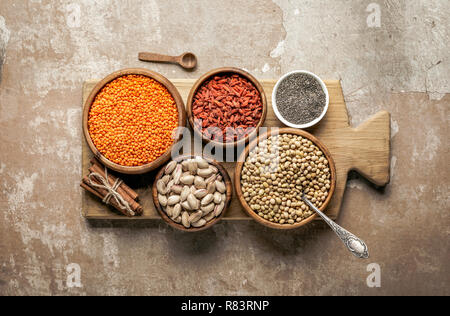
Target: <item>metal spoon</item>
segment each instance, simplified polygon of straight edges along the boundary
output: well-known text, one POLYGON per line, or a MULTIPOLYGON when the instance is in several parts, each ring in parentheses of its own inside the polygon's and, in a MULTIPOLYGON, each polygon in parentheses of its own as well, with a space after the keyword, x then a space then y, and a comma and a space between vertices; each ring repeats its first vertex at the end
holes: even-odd
POLYGON ((183 54, 179 56, 171 56, 153 53, 145 52, 141 52, 138 57, 140 61, 154 62, 175 63, 186 69, 192 69, 196 67, 197 63, 197 57, 192 53, 188 52, 183 54))
POLYGON ((354 254, 357 257, 363 259, 368 259, 369 255, 368 248, 364 241, 349 232, 338 225, 317 208, 313 203, 308 200, 304 194, 302 194, 302 198, 308 206, 321 216, 324 221, 328 224, 344 243, 350 252, 354 254))

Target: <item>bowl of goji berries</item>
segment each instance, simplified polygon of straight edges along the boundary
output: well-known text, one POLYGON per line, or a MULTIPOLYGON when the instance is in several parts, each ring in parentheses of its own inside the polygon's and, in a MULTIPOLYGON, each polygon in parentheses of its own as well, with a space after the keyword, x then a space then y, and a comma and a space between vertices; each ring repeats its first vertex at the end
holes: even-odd
POLYGON ((258 130, 264 123, 267 113, 267 99, 263 88, 256 78, 242 69, 228 67, 213 70, 202 76, 194 85, 189 94, 187 104, 187 111, 188 119, 195 133, 201 136, 205 142, 210 142, 218 146, 235 146, 245 143, 252 137, 256 137, 258 130))
POLYGON ((176 87, 166 78, 158 73, 143 69, 124 69, 109 75, 95 86, 84 104, 83 117, 83 131, 88 145, 96 157, 106 166, 115 171, 127 174, 142 174, 158 168, 167 162, 171 157, 171 149, 179 140, 181 136, 177 129, 186 125, 186 114, 183 101, 176 87))

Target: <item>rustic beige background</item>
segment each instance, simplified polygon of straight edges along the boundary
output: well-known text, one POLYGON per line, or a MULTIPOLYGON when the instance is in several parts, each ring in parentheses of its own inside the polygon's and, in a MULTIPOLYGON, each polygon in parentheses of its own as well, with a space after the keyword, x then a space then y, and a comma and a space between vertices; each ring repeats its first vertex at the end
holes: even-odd
POLYGON ((99 294, 259 295, 346 294, 380 295, 391 294, 450 294, 449 243, 449 121, 450 99, 449 22, 450 2, 446 0, 294 1, 177 1, 171 0, 97 1, 1 0, 0 8, 0 294, 90 295, 99 294), (290 70, 309 69, 328 79, 341 79, 352 122, 356 126, 381 109, 392 112, 392 183, 385 188, 375 188, 356 175, 351 175, 339 223, 367 241, 372 255, 369 261, 360 261, 350 256, 333 234, 322 222, 291 232, 277 232, 252 223, 223 223, 204 233, 188 235, 173 231, 161 222, 136 223, 86 222, 81 216, 80 166, 81 154, 81 82, 127 67, 146 67, 173 78, 195 78, 212 68, 229 65, 245 68, 260 78, 275 78, 290 70), (143 50, 178 54, 189 49, 198 55, 200 63, 196 71, 188 73, 175 66, 140 63, 136 54, 143 50), (82 288, 68 288, 66 266, 75 262, 81 266, 82 288), (367 288, 368 263, 377 263, 381 266, 382 288, 367 288), (372 1, 381 7, 381 28, 368 28, 366 8, 372 1))

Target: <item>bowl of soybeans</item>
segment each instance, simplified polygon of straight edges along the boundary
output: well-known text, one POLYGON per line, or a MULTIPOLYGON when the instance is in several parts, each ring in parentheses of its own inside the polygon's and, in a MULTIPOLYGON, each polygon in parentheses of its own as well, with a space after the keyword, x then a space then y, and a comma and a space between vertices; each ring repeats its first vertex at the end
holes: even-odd
POLYGON ((322 211, 326 209, 334 193, 336 184, 336 171, 334 162, 329 151, 321 141, 305 131, 291 128, 283 128, 281 129, 274 129, 265 134, 261 135, 251 143, 247 147, 239 159, 235 171, 235 187, 238 198, 247 214, 260 224, 277 229, 294 229, 307 224, 314 220, 317 214, 306 205, 300 196, 304 193, 309 200, 322 211))
POLYGON ((176 87, 166 78, 158 73, 143 69, 124 69, 111 74, 96 84, 85 103, 83 113, 83 130, 87 144, 97 158, 107 167, 115 171, 127 174, 143 174, 158 168, 170 159, 172 147, 180 139, 181 133, 178 133, 177 128, 185 126, 186 114, 183 101, 176 87))

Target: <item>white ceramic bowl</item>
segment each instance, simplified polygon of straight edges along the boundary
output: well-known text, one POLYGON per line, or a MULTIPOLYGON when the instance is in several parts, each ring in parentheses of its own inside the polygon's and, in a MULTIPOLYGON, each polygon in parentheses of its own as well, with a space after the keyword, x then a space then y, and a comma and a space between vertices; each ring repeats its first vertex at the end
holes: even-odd
POLYGON ((328 109, 329 105, 329 95, 328 90, 324 82, 318 76, 313 73, 306 71, 301 70, 299 71, 293 71, 286 74, 279 79, 275 86, 273 90, 272 97, 272 106, 276 116, 284 124, 293 128, 301 129, 305 129, 311 127, 315 125, 321 121, 325 115, 328 109), (322 113, 319 117, 312 121, 308 123, 299 125, 292 123, 288 121, 283 117, 279 111, 277 106, 276 97, 277 91, 281 82, 289 76, 294 74, 307 74, 315 78, 320 84, 326 96, 326 103, 322 113))

